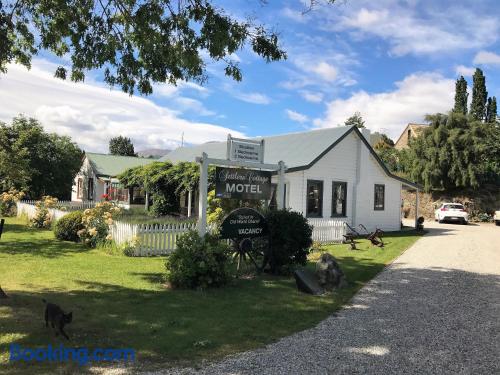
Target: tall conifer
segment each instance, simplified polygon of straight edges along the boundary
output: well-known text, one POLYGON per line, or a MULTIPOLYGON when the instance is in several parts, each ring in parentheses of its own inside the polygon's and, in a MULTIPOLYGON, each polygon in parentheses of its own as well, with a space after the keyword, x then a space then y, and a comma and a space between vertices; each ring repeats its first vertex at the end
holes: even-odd
POLYGON ((473 76, 473 80, 472 99, 471 104, 470 113, 473 119, 480 121, 485 120, 486 111, 487 93, 486 88, 485 77, 481 69, 477 68, 473 76))
POLYGON ((468 99, 467 86, 467 82, 462 75, 456 82, 455 97, 455 103, 453 111, 459 113, 466 115, 467 113, 467 103, 468 99))

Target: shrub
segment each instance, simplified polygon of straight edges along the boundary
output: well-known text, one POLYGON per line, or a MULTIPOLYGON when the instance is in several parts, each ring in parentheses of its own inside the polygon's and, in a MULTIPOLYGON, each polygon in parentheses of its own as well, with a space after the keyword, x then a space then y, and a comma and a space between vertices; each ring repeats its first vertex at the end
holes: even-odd
POLYGON ((201 238, 196 231, 190 231, 178 238, 177 243, 177 249, 166 259, 166 267, 167 271, 166 278, 174 287, 187 288, 199 288, 218 287, 227 283, 230 279, 229 262, 229 247, 225 244, 221 243, 217 237, 209 235, 201 238))
POLYGON ((266 217, 269 227, 269 249, 270 251, 268 255, 270 270, 272 274, 285 274, 291 272, 295 265, 305 265, 307 260, 307 256, 312 243, 312 227, 308 224, 307 219, 297 212, 286 210, 275 210, 267 212, 266 217))
POLYGON ((113 224, 113 217, 121 212, 120 208, 108 201, 104 201, 97 203, 95 207, 84 211, 82 221, 84 228, 78 231, 78 235, 87 246, 96 247, 97 244, 111 239, 109 235, 109 226, 113 224))
POLYGON ((36 202, 35 206, 36 210, 35 215, 31 220, 30 226, 37 228, 49 228, 52 223, 52 216, 48 210, 57 206, 58 199, 50 196, 43 196, 40 201, 36 202))
POLYGON ((59 220, 55 223, 54 231, 56 238, 60 240, 78 242, 80 238, 77 233, 84 228, 83 221, 83 211, 74 211, 64 216, 59 220))
POLYGON ((0 194, 0 216, 12 216, 16 215, 16 203, 24 197, 24 193, 19 191, 12 189, 7 192, 0 194))

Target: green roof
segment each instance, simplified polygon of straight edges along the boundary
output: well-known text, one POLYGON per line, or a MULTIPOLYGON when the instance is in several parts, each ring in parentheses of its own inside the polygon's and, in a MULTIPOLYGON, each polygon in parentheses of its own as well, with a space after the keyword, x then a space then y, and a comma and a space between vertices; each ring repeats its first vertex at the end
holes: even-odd
POLYGON ((99 176, 115 177, 128 169, 139 166, 143 166, 154 162, 158 160, 144 158, 125 156, 94 153, 86 153, 86 154, 95 172, 99 176))

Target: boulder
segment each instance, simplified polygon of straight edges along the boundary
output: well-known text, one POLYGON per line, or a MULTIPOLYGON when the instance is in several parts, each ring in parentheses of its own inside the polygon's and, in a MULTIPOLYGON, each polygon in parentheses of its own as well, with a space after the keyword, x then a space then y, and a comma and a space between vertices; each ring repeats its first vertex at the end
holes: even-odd
POLYGON ((327 253, 323 253, 318 261, 316 265, 316 275, 318 282, 323 288, 327 290, 331 290, 335 288, 342 288, 348 285, 344 274, 335 258, 331 254, 327 253))

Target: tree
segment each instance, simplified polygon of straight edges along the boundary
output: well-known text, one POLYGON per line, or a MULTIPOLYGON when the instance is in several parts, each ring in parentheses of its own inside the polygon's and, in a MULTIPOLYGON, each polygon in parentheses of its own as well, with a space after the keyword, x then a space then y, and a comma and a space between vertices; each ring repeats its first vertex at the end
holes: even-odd
POLYGON ((473 81, 472 98, 470 112, 471 115, 474 120, 481 121, 485 118, 486 110, 485 106, 486 104, 488 94, 486 90, 486 80, 484 75, 481 69, 477 68, 473 76, 473 81))
POLYGON ((462 75, 456 82, 455 97, 455 104, 453 110, 455 112, 461 113, 465 115, 467 114, 467 103, 468 99, 467 86, 467 82, 462 75))
POLYGON ((45 132, 42 126, 36 119, 21 116, 13 118, 11 126, 0 122, 0 190, 5 191, 11 188, 25 191, 28 198, 33 199, 38 199, 45 195, 50 195, 62 199, 70 199, 74 176, 80 169, 83 153, 80 148, 67 137, 45 132))
POLYGON ((210 60, 223 62, 225 74, 238 81, 242 80, 242 72, 233 54, 247 45, 267 62, 285 59, 287 55, 280 45, 277 33, 251 20, 243 20, 229 15, 212 0, 112 0, 66 1, 46 0, 0 0, 0 71, 5 72, 8 63, 17 62, 30 68, 32 56, 45 49, 59 56, 68 56, 72 62, 70 68, 59 66, 55 72, 56 77, 64 79, 68 76, 73 81, 84 81, 86 71, 104 68, 104 79, 107 84, 120 86, 122 90, 130 94, 137 90, 142 94, 152 94, 154 83, 163 82, 174 84, 180 80, 191 80, 202 82, 206 80, 206 65, 203 55, 210 60))
POLYGON ((362 117, 360 112, 356 111, 354 114, 345 121, 345 126, 351 126, 355 125, 358 128, 364 128, 365 126, 365 122, 362 117))
POLYGON ((424 130, 420 137, 414 139, 411 143, 404 158, 400 159, 401 169, 410 178, 424 185, 426 191, 434 189, 477 188, 484 184, 500 184, 500 129, 498 125, 486 126, 481 122, 456 112, 451 112, 447 115, 439 114, 428 116, 428 119, 431 123, 429 128, 424 130))
POLYGON ((109 150, 110 154, 114 155, 129 156, 137 156, 130 138, 121 136, 110 138, 109 145, 109 150))
POLYGON ((488 98, 486 110, 486 114, 485 121, 487 123, 496 123, 497 119, 497 108, 496 97, 494 96, 489 98, 488 98))

